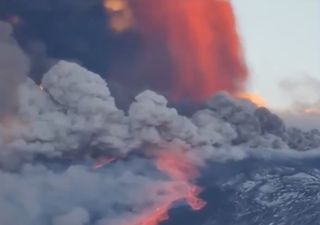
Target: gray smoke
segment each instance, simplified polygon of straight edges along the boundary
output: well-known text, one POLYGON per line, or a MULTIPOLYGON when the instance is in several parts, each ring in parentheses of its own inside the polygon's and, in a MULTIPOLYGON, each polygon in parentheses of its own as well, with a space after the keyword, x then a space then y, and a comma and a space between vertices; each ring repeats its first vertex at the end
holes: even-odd
POLYGON ((168 186, 174 188, 179 187, 179 181, 172 180, 159 172, 148 157, 152 151, 176 151, 183 152, 188 160, 197 167, 203 167, 208 162, 234 160, 240 160, 264 150, 270 153, 280 153, 295 152, 312 149, 316 151, 320 146, 320 132, 305 133, 297 129, 287 128, 280 118, 265 108, 259 108, 247 101, 234 99, 226 93, 219 93, 210 100, 206 106, 196 112, 190 118, 182 115, 175 109, 167 106, 168 102, 164 97, 148 90, 143 92, 136 97, 127 112, 118 109, 105 81, 98 75, 87 70, 74 63, 61 61, 45 74, 39 86, 29 79, 20 84, 18 88, 18 97, 17 112, 7 125, 0 127, 0 168, 0 179, 2 184, 0 188, 0 224, 28 225, 123 225, 135 219, 137 215, 147 211, 158 203, 164 202, 172 193, 167 191, 168 186), (99 170, 93 170, 94 154, 118 157, 131 156, 127 159, 117 161, 99 170))
POLYGON ((112 224, 120 224, 125 221, 132 219, 135 215, 149 207, 153 207, 156 202, 161 201, 166 195, 170 195, 163 187, 176 184, 161 177, 152 168, 147 171, 148 165, 144 160, 133 160, 132 161, 115 165, 111 165, 109 168, 98 171, 94 171, 84 166, 72 166, 61 173, 51 171, 41 166, 25 166, 18 175, 2 171, 0 173, 0 179, 2 183, 0 190, 0 220, 1 224, 21 225, 66 225, 109 224, 113 220, 118 222, 112 224))
POLYGON ((313 128, 320 128, 320 119, 319 115, 320 111, 320 99, 318 94, 320 86, 320 80, 310 76, 306 75, 302 77, 298 77, 288 80, 282 81, 281 86, 285 93, 292 98, 293 102, 290 108, 293 109, 288 112, 283 113, 282 117, 289 124, 300 128, 304 130, 309 130, 313 128), (307 114, 304 112, 307 110, 311 111, 307 114))
POLYGON ((0 115, 12 113, 16 110, 17 104, 17 87, 22 80, 26 77, 29 69, 29 65, 28 60, 12 36, 12 30, 9 24, 4 23, 0 21, 0 76, 1 80, 0 85, 0 104, 1 106, 0 111, 0 115))

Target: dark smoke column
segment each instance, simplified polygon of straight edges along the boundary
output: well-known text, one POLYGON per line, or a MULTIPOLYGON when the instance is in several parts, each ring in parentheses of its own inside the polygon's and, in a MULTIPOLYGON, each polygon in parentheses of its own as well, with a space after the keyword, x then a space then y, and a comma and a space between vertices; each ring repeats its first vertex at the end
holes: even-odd
POLYGON ((127 55, 130 50, 131 43, 135 41, 132 35, 127 33, 119 35, 113 32, 108 26, 109 15, 104 8, 102 0, 4 0, 0 0, 0 19, 8 22, 12 24, 14 28, 14 36, 23 50, 28 54, 32 62, 32 67, 30 75, 35 81, 40 82, 42 75, 51 65, 52 59, 61 59, 74 61, 79 63, 89 69, 103 76, 109 75, 110 65, 117 61, 121 61, 124 57, 120 54, 127 55), (127 49, 127 54, 122 53, 127 49))
POLYGON ((0 0, 0 17, 14 25, 14 34, 20 45, 29 56, 32 62, 32 70, 29 75, 36 81, 40 82, 42 74, 52 65, 53 59, 62 59, 74 61, 106 78, 114 94, 120 93, 121 98, 128 102, 139 92, 150 88, 179 101, 189 99, 199 102, 206 100, 212 96, 215 92, 223 90, 233 94, 242 90, 247 74, 245 63, 243 59, 240 42, 236 30, 235 19, 231 5, 228 1, 214 0, 86 0, 0 0))

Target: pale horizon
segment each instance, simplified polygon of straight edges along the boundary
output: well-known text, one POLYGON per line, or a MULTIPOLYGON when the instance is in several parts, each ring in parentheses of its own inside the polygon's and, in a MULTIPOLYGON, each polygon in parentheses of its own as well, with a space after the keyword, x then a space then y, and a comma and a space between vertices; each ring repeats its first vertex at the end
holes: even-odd
POLYGON ((240 0, 232 0, 233 3, 245 54, 246 60, 250 70, 250 80, 248 84, 248 91, 252 92, 262 97, 267 103, 269 107, 276 109, 284 109, 289 108, 291 104, 299 98, 303 97, 311 101, 316 93, 311 93, 307 86, 299 87, 299 93, 294 94, 286 92, 281 86, 283 82, 295 80, 299 83, 305 77, 309 77, 320 80, 320 66, 319 62, 320 58, 320 0, 271 0, 266 1, 240 0))

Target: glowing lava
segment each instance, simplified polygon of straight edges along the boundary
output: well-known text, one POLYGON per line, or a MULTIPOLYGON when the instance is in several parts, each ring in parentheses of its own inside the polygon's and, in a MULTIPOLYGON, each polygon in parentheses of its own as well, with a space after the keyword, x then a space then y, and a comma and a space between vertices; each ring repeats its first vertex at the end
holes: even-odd
POLYGON ((234 14, 231 5, 230 1, 212 0, 160 0, 156 1, 148 0, 136 0, 131 3, 141 10, 135 10, 139 26, 147 39, 155 39, 160 44, 164 42, 171 58, 172 66, 172 73, 170 78, 172 86, 170 93, 175 100, 189 98, 195 101, 202 101, 211 97, 215 92, 223 90, 232 94, 236 93, 242 89, 247 76, 247 72, 236 27, 234 14))
POLYGON ((200 210, 205 206, 205 202, 197 197, 200 192, 199 188, 192 184, 192 181, 198 177, 198 172, 197 168, 193 165, 189 161, 184 154, 172 151, 173 152, 158 152, 156 159, 156 164, 158 169, 170 177, 173 181, 179 181, 181 186, 178 188, 180 193, 181 197, 185 199, 190 207, 194 210, 200 210))
POLYGON ((134 25, 134 22, 133 15, 126 0, 104 0, 104 5, 105 9, 109 12, 110 16, 109 21, 109 25, 113 31, 117 32, 121 32, 125 31, 130 28, 134 25))
POLYGON ((248 100, 249 101, 256 105, 256 106, 261 107, 267 107, 267 103, 266 102, 263 98, 258 95, 251 93, 238 93, 240 94, 236 94, 235 97, 242 99, 248 100))
POLYGON ((198 175, 198 171, 196 167, 191 164, 184 154, 172 151, 159 151, 154 155, 155 159, 157 168, 169 177, 173 182, 169 182, 167 186, 162 188, 165 189, 167 197, 152 208, 144 212, 138 216, 133 219, 131 224, 136 225, 157 225, 161 222, 168 219, 168 212, 174 202, 181 201, 186 201, 189 206, 194 210, 201 210, 206 204, 203 200, 198 197, 200 191, 199 187, 195 186, 192 182, 198 175))

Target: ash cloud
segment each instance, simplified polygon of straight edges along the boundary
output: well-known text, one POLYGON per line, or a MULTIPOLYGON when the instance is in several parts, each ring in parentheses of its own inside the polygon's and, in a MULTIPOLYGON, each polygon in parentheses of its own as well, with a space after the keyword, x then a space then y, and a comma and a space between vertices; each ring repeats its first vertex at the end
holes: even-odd
POLYGON ((135 97, 127 112, 117 108, 106 82, 98 75, 85 69, 77 64, 61 61, 43 76, 41 84, 43 90, 30 79, 25 80, 18 88, 18 112, 14 122, 9 129, 1 126, 0 179, 3 183, 0 188, 0 224, 64 225, 69 224, 81 225, 124 224, 157 203, 165 200, 170 194, 165 187, 174 187, 180 183, 167 177, 157 170, 149 157, 155 151, 182 151, 191 163, 198 167, 205 167, 207 162, 221 162, 244 159, 253 155, 288 155, 301 151, 320 148, 320 133, 315 133, 311 136, 298 136, 302 142, 295 142, 298 133, 293 133, 285 125, 279 117, 264 108, 258 108, 250 102, 234 99, 226 93, 221 93, 215 96, 202 108, 189 117, 182 115, 174 108, 169 107, 166 98, 152 91, 145 91, 135 97), (100 170, 91 169, 96 155, 109 155, 121 158, 127 156, 125 160, 119 160, 100 170))
POLYGON ((84 1, 66 0, 0 0, 0 18, 11 23, 14 28, 14 36, 31 61, 31 70, 28 75, 37 83, 41 82, 42 76, 58 60, 66 60, 78 63, 91 71, 99 74, 108 81, 111 90, 118 96, 117 101, 121 107, 127 109, 134 96, 146 89, 152 89, 174 98, 187 101, 186 96, 192 97, 193 101, 207 99, 214 91, 225 90, 234 93, 243 89, 243 83, 246 79, 247 72, 236 30, 233 13, 229 3, 221 4, 213 1, 207 8, 205 3, 198 3, 194 0, 195 7, 199 7, 204 13, 195 11, 193 15, 186 16, 185 7, 174 7, 171 15, 167 10, 166 4, 171 5, 170 1, 162 2, 158 8, 161 24, 151 22, 155 15, 147 13, 148 9, 156 7, 147 1, 127 1, 131 8, 135 26, 120 32, 114 31, 111 26, 114 15, 103 7, 103 0, 84 1), (198 46, 194 46, 189 40, 197 39, 197 43, 203 42, 201 36, 188 20, 189 17, 199 17, 203 24, 200 32, 205 35, 209 34, 218 38, 208 38, 212 51, 207 50, 205 41, 198 46), (189 85, 184 85, 183 79, 187 76, 196 83, 201 84, 204 93, 192 92, 192 81, 189 85), (176 35, 190 36, 185 43, 169 43, 176 35), (207 65, 201 68, 201 57, 208 57, 207 62, 216 61, 211 65, 207 65), (205 14, 209 15, 212 10, 222 18, 218 20, 214 17, 206 18, 205 14), (175 31, 175 26, 189 26, 175 32, 166 34, 165 30, 175 31), (186 22, 169 21, 169 18, 178 17, 186 22), (192 48, 201 47, 205 54, 201 56, 197 50, 192 48), (190 73, 182 72, 188 63, 190 73), (168 29, 162 29, 161 21, 166 26, 174 26, 168 29), (172 47, 177 47, 178 54, 172 54, 172 47), (214 28, 209 24, 216 24, 214 28), (177 65, 174 64, 181 60, 177 65))
POLYGON ((296 126, 304 130, 310 130, 320 127, 320 121, 319 117, 320 113, 320 100, 319 96, 318 91, 320 87, 320 80, 307 75, 302 76, 304 77, 297 77, 290 80, 286 80, 281 83, 281 86, 285 93, 289 95, 293 98, 293 103, 290 108, 291 109, 281 113, 285 121, 292 126, 296 126))
POLYGON ((26 75, 29 69, 29 63, 27 58, 18 46, 15 40, 12 36, 12 30, 9 24, 0 21, 0 80, 1 78, 0 87, 0 114, 5 114, 14 113, 16 109, 17 105, 17 86, 22 82, 26 75))
MULTIPOLYGON (((41 154, 49 157, 63 157, 70 154, 81 158, 93 150, 121 154, 126 154, 130 151, 146 144, 151 145, 160 145, 164 143, 179 143, 191 149, 202 149, 196 153, 212 154, 219 148, 231 146, 241 146, 256 147, 262 144, 266 147, 279 149, 289 147, 299 150, 306 150, 291 142, 296 132, 286 126, 280 118, 265 108, 259 108, 247 101, 234 99, 226 93, 217 94, 206 105, 189 118, 181 114, 174 108, 168 107, 168 101, 162 96, 148 90, 139 94, 126 112, 117 107, 106 82, 98 75, 87 70, 74 63, 61 61, 52 68, 43 78, 40 87, 31 80, 27 80, 19 86, 18 92, 19 102, 17 117, 11 127, 10 132, 2 136, 2 144, 12 154, 19 152, 25 154, 41 154)), ((313 132, 313 135, 302 135, 311 142, 309 149, 318 147, 317 132, 313 132)), ((9 129, 3 129, 3 133, 9 129)))
POLYGON ((320 87, 320 80, 310 76, 306 75, 303 75, 305 76, 295 78, 290 80, 286 80, 282 81, 280 85, 284 91, 292 96, 293 96, 294 103, 293 107, 295 107, 298 109, 303 109, 309 107, 320 107, 320 99, 318 93, 318 91, 320 87))
POLYGON ((148 172, 144 170, 149 166, 144 160, 132 160, 125 164, 119 163, 101 171, 94 171, 84 166, 72 166, 63 172, 53 172, 42 166, 34 166, 28 165, 23 168, 19 174, 12 174, 1 170, 0 177, 2 184, 0 190, 0 198, 2 199, 0 205, 0 221, 2 224, 23 225, 87 225, 110 224, 111 219, 121 221, 127 220, 134 216, 134 210, 137 213, 142 210, 153 205, 156 201, 162 198, 161 193, 165 195, 165 190, 160 188, 172 183, 158 175, 155 169, 150 168, 148 172), (157 186, 156 191, 151 193, 147 196, 144 194, 150 189, 157 186))
MULTIPOLYGON (((248 102, 235 100, 226 93, 220 93, 189 117, 182 115, 174 108, 169 107, 166 98, 152 91, 145 91, 137 95, 128 105, 128 110, 118 109, 112 89, 121 92, 121 88, 114 88, 112 79, 106 83, 96 72, 104 76, 111 72, 139 74, 143 69, 132 66, 139 58, 141 43, 136 33, 131 31, 116 35, 106 27, 108 17, 99 0, 95 1, 59 0, 0 0, 0 17, 12 24, 14 37, 27 55, 31 63, 31 70, 24 55, 10 36, 10 27, 2 28, 0 34, 7 42, 1 42, 16 59, 23 58, 22 62, 16 61, 12 67, 12 59, 3 62, 0 68, 5 68, 6 62, 18 79, 2 83, 15 88, 9 89, 9 93, 5 92, 6 101, 0 105, 11 110, 13 102, 15 112, 6 124, 0 124, 0 181, 0 223, 16 225, 122 225, 135 218, 138 214, 163 201, 170 195, 165 187, 176 187, 179 183, 160 173, 149 158, 153 151, 182 151, 191 163, 198 167, 205 167, 207 162, 223 162, 231 160, 241 160, 254 155, 287 154, 314 149, 313 153, 320 147, 320 132, 306 133, 298 129, 292 130, 285 125, 280 118, 266 109, 257 107, 248 102), (111 156, 120 159, 100 170, 93 170, 93 165, 98 156, 111 156), (74 63, 63 61, 56 63, 56 58, 79 62, 84 68, 74 63), (13 89, 15 94, 10 93, 13 89)), ((151 67, 157 57, 145 67, 151 67)), ((2 81, 10 77, 1 75, 2 81)))
POLYGON ((109 16, 104 8, 101 0, 84 1, 68 0, 40 0, 22 1, 0 0, 0 18, 11 23, 14 28, 14 36, 22 48, 30 57, 32 64, 32 70, 30 75, 36 82, 40 82, 42 76, 50 67, 55 59, 63 59, 80 63, 91 70, 105 76, 109 73, 111 64, 122 59, 124 63, 126 56, 133 55, 129 53, 138 45, 132 33, 117 34, 113 33, 107 25, 109 16))

